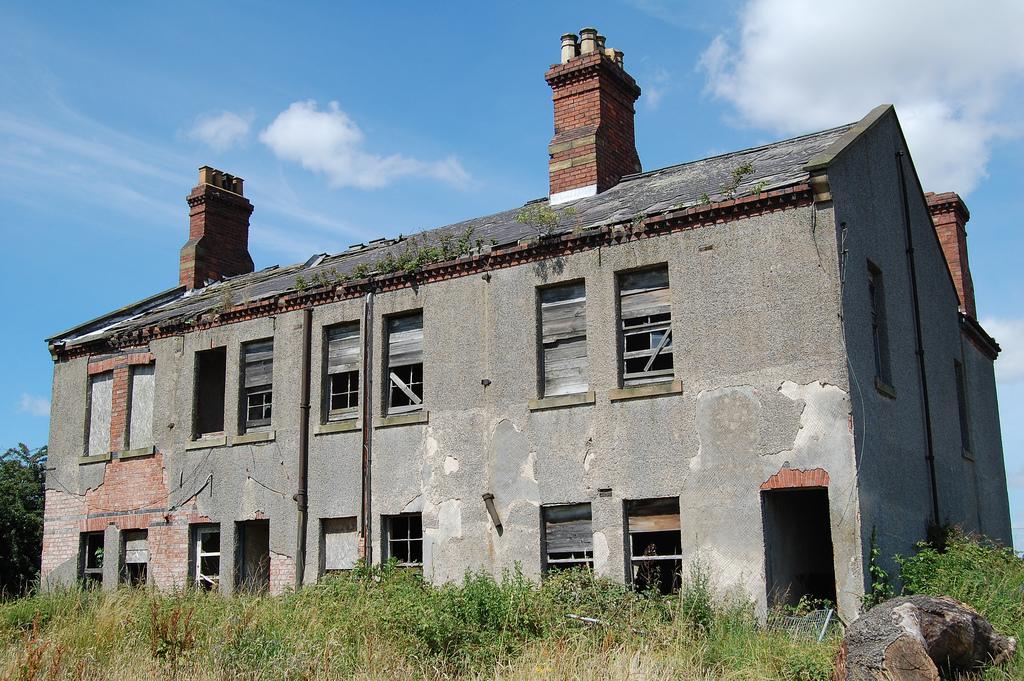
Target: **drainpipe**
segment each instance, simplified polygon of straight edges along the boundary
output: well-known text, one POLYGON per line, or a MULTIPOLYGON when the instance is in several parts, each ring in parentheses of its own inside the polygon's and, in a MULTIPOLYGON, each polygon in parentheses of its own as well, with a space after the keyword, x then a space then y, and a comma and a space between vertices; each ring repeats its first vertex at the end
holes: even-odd
POLYGON ((916 350, 918 362, 926 440, 926 459, 930 480, 933 520, 937 525, 940 521, 940 515, 932 429, 932 423, 923 340, 921 312, 917 282, 908 194, 903 160, 904 154, 901 150, 896 152, 903 206, 903 217, 905 229, 909 270, 915 322, 916 350))
POLYGON ((372 426, 372 368, 373 292, 369 291, 364 298, 362 346, 361 351, 362 364, 361 377, 361 404, 362 462, 361 511, 359 545, 359 555, 367 565, 372 564, 372 543, 369 539, 368 532, 371 525, 371 499, 370 488, 371 482, 372 426))
POLYGON ((299 411, 300 420, 298 453, 299 458, 298 490, 294 498, 297 505, 297 533, 295 567, 295 585, 297 590, 303 584, 307 538, 308 486, 308 455, 310 404, 310 376, 312 309, 308 307, 303 310, 302 324, 303 334, 301 364, 301 387, 299 411))

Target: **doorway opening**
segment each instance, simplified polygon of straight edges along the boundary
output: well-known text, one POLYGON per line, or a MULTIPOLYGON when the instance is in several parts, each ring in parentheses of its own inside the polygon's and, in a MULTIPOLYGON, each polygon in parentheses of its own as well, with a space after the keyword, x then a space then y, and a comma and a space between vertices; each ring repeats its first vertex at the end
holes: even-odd
POLYGON ((236 523, 236 534, 237 540, 236 559, 237 571, 236 590, 240 592, 261 593, 268 591, 270 582, 269 520, 253 520, 236 523))
POLYGON ((778 605, 795 605, 804 597, 836 603, 836 586, 828 495, 828 490, 823 488, 766 489, 762 494, 762 502, 765 554, 766 587, 769 606, 778 605))

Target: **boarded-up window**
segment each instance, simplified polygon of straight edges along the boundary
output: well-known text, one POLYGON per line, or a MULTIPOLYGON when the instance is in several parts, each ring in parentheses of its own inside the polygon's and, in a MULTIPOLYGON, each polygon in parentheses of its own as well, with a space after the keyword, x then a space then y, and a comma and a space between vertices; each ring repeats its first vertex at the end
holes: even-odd
POLYGON ((583 282, 574 283, 541 289, 539 293, 541 325, 543 396, 553 396, 585 392, 589 389, 589 380, 586 341, 586 303, 585 286, 583 282))
POLYGON ((123 544, 122 569, 121 582, 133 586, 144 586, 147 581, 147 576, 149 559, 148 530, 127 530, 122 534, 123 544))
POLYGON ((80 576, 86 586, 99 586, 102 582, 104 559, 104 532, 89 532, 80 535, 80 558, 79 563, 81 567, 80 576))
POLYGON ((91 376, 89 382, 89 413, 87 454, 91 456, 107 454, 110 450, 110 434, 113 375, 111 371, 91 376))
POLYGON ((421 513, 390 516, 384 517, 386 535, 387 559, 394 558, 401 567, 422 567, 423 561, 423 538, 421 513))
POLYGON ((622 365, 622 385, 635 385, 672 379, 674 371, 673 365, 670 293, 667 266, 653 269, 619 275, 622 365))
POLYGON ((679 501, 677 497, 668 498, 626 501, 629 556, 632 568, 632 584, 637 590, 656 589, 663 593, 671 593, 678 590, 681 582, 682 559, 679 508, 679 501))
POLYGON ((388 321, 388 360, 387 364, 388 380, 388 414, 394 414, 422 409, 423 392, 422 313, 391 318, 388 321))
POLYGON ((273 340, 264 340, 244 344, 243 350, 244 425, 245 429, 266 426, 271 424, 272 407, 273 340))
POLYGON ((194 434, 196 437, 208 434, 224 432, 225 387, 226 367, 226 349, 222 347, 198 352, 196 358, 194 434))
POLYGON ((325 518, 321 520, 322 540, 321 554, 323 558, 323 572, 344 571, 354 569, 358 557, 357 528, 355 516, 341 518, 325 518))
POLYGON ((348 323, 328 328, 325 333, 326 341, 326 408, 329 421, 355 417, 359 405, 360 349, 359 323, 348 323))
POLYGON ((218 525, 198 525, 192 527, 192 547, 193 567, 191 576, 195 585, 199 588, 205 590, 216 590, 219 586, 220 558, 220 529, 218 525))
POLYGON ((542 513, 544 537, 545 569, 563 569, 575 567, 584 567, 593 568, 593 539, 591 505, 587 503, 549 506, 542 507, 542 513))
POLYGON ((135 366, 131 372, 131 389, 129 406, 130 412, 129 435, 128 449, 135 449, 152 445, 153 441, 152 429, 153 419, 154 382, 155 375, 153 364, 135 366))

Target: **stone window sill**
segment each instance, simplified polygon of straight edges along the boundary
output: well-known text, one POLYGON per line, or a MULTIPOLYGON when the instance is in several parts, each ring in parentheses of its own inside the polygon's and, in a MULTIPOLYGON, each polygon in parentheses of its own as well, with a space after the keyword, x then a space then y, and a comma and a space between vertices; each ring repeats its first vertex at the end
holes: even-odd
POLYGON ((588 392, 533 399, 529 400, 528 407, 530 411, 538 411, 584 405, 593 405, 596 401, 596 394, 593 390, 588 392))
POLYGON ((428 423, 429 417, 429 412, 425 410, 420 411, 375 418, 373 424, 374 429, 409 425, 424 424, 428 423))
POLYGON ((230 437, 229 442, 231 446, 249 444, 272 442, 276 439, 276 431, 271 430, 267 431, 262 431, 252 432, 230 437))
POLYGON ((86 465, 94 463, 107 462, 111 461, 111 453, 107 451, 107 453, 95 455, 83 455, 78 458, 79 465, 86 465))
POLYGON ((361 430, 361 424, 357 418, 348 419, 319 424, 314 428, 314 435, 323 435, 335 433, 355 432, 361 430))
POLYGON ((136 448, 128 450, 123 450, 117 453, 117 459, 130 459, 141 458, 153 455, 155 452, 155 447, 151 445, 146 447, 136 448))
POLYGON ((609 399, 613 402, 633 399, 637 399, 680 394, 683 392, 681 381, 677 380, 665 382, 655 383, 609 390, 609 399))
POLYGON ((227 437, 224 435, 217 436, 207 436, 192 440, 186 443, 185 450, 194 450, 227 446, 227 437))
POLYGON ((874 384, 877 391, 884 396, 891 399, 896 399, 896 392, 894 388, 876 376, 874 380, 874 384))

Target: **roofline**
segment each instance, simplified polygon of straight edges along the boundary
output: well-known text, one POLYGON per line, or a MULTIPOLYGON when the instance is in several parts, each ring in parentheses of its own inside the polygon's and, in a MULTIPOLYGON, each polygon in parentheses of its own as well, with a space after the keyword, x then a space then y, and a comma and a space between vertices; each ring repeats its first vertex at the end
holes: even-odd
POLYGON ((368 292, 387 292, 568 255, 579 252, 682 231, 716 226, 724 223, 774 212, 805 207, 814 203, 811 188, 805 181, 756 194, 723 201, 696 205, 646 216, 639 224, 628 218, 587 228, 578 233, 568 232, 498 246, 488 252, 430 264, 414 273, 372 274, 365 278, 298 291, 286 291, 262 299, 240 304, 219 312, 204 314, 193 322, 180 321, 135 330, 121 337, 107 336, 77 342, 59 349, 50 349, 55 359, 80 357, 142 345, 156 339, 176 336, 248 320, 361 297, 368 292))
POLYGON ((178 286, 158 293, 141 300, 134 302, 58 333, 44 340, 48 345, 61 338, 74 335, 87 328, 98 325, 120 315, 126 314, 151 304, 155 305, 169 300, 179 293, 183 293, 186 287, 178 286))
POLYGON ((862 136, 877 124, 887 114, 896 114, 893 104, 882 104, 873 109, 824 151, 814 157, 803 166, 804 171, 812 172, 823 169, 830 165, 862 136))
POLYGON ((979 348, 993 361, 995 361, 1002 349, 996 340, 990 335, 987 332, 977 320, 961 311, 959 315, 961 325, 970 331, 971 339, 982 345, 979 348))

